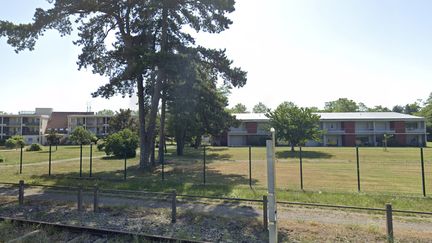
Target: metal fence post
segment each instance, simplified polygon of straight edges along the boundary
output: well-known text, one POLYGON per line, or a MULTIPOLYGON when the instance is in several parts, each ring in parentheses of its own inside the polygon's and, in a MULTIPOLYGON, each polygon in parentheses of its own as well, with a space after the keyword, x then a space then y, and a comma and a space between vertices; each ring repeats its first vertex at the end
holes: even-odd
POLYGON ((171 219, 172 217, 171 221, 172 223, 176 223, 176 198, 177 194, 175 189, 172 193, 172 206, 171 219))
POLYGON ((302 148, 300 145, 299 149, 299 153, 300 167, 300 180, 301 190, 303 190, 303 173, 302 158, 302 148))
POLYGON ((49 176, 51 176, 51 164, 52 154, 51 156, 52 150, 52 146, 50 142, 49 147, 49 176))
POLYGON ((392 205, 390 204, 386 204, 386 221, 387 235, 387 239, 389 243, 393 243, 394 242, 393 229, 393 224, 392 209, 392 205))
POLYGON ((359 148, 360 147, 356 146, 356 153, 357 169, 357 182, 358 192, 362 191, 361 190, 360 181, 360 168, 359 153, 359 148))
POLYGON ((24 203, 24 180, 20 180, 19 183, 19 191, 18 198, 19 204, 21 207, 24 203))
POLYGON ((421 168, 422 178, 422 182, 423 196, 426 197, 426 193, 425 178, 424 164, 424 160, 423 147, 420 148, 421 158, 421 168))
POLYGON ((83 207, 83 186, 81 185, 79 185, 77 199, 77 209, 78 211, 82 211, 83 207))
POLYGON ((95 213, 99 211, 99 205, 98 190, 99 190, 97 184, 94 188, 94 193, 93 208, 95 213))
POLYGON ((124 153, 124 180, 126 180, 127 176, 127 161, 126 150, 124 153))
POLYGON ((22 174, 22 167, 23 159, 22 161, 23 157, 23 145, 21 145, 20 150, 20 164, 19 173, 22 174))
POLYGON ((164 165, 164 160, 161 160, 162 172, 162 180, 166 179, 165 178, 164 165))
POLYGON ((80 145, 80 172, 79 173, 81 178, 82 176, 82 142, 80 145))
POLYGON ((249 146, 249 186, 252 187, 252 171, 251 156, 251 146, 249 146))
POLYGON ((206 183, 206 147, 204 144, 203 149, 203 182, 205 186, 206 183))
POLYGON ((89 163, 90 165, 88 166, 90 166, 89 170, 90 168, 89 173, 89 177, 92 177, 92 143, 90 143, 90 153, 89 158, 90 156, 89 161, 90 159, 89 163))
POLYGON ((263 195, 263 222, 264 230, 268 230, 268 223, 267 206, 267 196, 265 195, 263 195))

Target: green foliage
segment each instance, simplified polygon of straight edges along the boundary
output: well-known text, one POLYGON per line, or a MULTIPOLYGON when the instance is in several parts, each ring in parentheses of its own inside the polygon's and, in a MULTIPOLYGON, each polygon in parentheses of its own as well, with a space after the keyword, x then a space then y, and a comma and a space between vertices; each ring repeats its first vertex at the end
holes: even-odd
POLYGON ((99 140, 97 143, 97 147, 98 151, 105 151, 105 141, 103 140, 99 140))
POLYGON ((70 135, 70 137, 69 137, 71 141, 77 144, 88 144, 94 140, 94 135, 83 127, 79 126, 80 127, 75 128, 70 135))
POLYGON ((25 142, 23 137, 19 135, 15 135, 5 141, 5 147, 10 149, 19 148, 25 146, 25 142))
POLYGON ((333 101, 325 102, 325 105, 324 110, 327 112, 355 112, 359 111, 359 106, 355 101, 347 99, 348 98, 340 98, 337 100, 333 101))
POLYGON ((127 109, 121 109, 110 119, 109 124, 109 129, 110 133, 115 133, 125 129, 128 129, 136 133, 138 133, 138 123, 139 125, 138 117, 133 116, 132 111, 133 110, 127 109))
POLYGON ((2 155, 0 155, 0 163, 6 162, 5 161, 5 157, 2 155))
POLYGON ((275 128, 276 132, 276 136, 278 140, 284 140, 289 142, 293 152, 295 147, 293 146, 302 145, 309 140, 319 140, 319 135, 321 134, 319 128, 319 121, 320 117, 312 112, 309 108, 300 108, 291 102, 284 102, 277 107, 274 111, 271 111, 266 114, 270 120, 270 125, 275 128))
POLYGON ((31 146, 27 148, 26 151, 42 151, 42 146, 40 144, 34 143, 30 145, 31 146))
POLYGON ((110 116, 114 115, 114 111, 113 111, 109 109, 106 109, 99 111, 95 114, 97 115, 101 115, 110 116))
POLYGON ((48 134, 47 133, 46 137, 48 144, 54 145, 58 145, 60 144, 60 140, 62 136, 62 135, 58 133, 54 130, 50 130, 48 134))
POLYGON ((371 112, 390 112, 391 110, 389 108, 381 106, 382 105, 377 105, 379 106, 376 106, 372 108, 368 108, 368 111, 371 112))
POLYGON ((244 104, 240 103, 237 104, 233 107, 228 110, 232 113, 248 113, 247 108, 244 104))
POLYGON ((260 102, 254 106, 253 109, 253 113, 266 113, 269 109, 266 105, 261 102, 260 102))
POLYGON ((107 137, 105 144, 105 151, 107 155, 113 155, 117 157, 123 158, 124 156, 129 157, 136 157, 136 150, 138 147, 138 137, 135 133, 128 129, 123 130, 112 134, 107 137))

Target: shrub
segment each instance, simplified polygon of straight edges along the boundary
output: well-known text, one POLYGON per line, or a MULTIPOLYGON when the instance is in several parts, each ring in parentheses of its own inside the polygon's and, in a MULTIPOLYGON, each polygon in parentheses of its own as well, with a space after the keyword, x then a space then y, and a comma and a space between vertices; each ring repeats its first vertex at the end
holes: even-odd
POLYGON ((108 155, 113 155, 121 158, 125 156, 128 157, 136 157, 136 150, 138 147, 138 136, 129 129, 125 129, 119 132, 115 133, 108 136, 105 143, 105 153, 108 155))
POLYGON ((25 145, 25 142, 23 137, 18 135, 14 136, 10 137, 12 138, 7 139, 5 143, 5 147, 8 148, 12 149, 20 147, 25 145))
POLYGON ((30 145, 31 146, 27 148, 26 151, 41 151, 42 149, 41 145, 36 143, 34 143, 30 145))
POLYGON ((75 128, 70 135, 69 139, 76 144, 88 144, 94 139, 94 135, 83 127, 79 126, 80 127, 75 128))
POLYGON ((6 162, 5 161, 5 159, 3 155, 0 155, 0 163, 6 162))
POLYGON ((105 151, 105 141, 101 140, 97 143, 97 147, 98 151, 105 151))

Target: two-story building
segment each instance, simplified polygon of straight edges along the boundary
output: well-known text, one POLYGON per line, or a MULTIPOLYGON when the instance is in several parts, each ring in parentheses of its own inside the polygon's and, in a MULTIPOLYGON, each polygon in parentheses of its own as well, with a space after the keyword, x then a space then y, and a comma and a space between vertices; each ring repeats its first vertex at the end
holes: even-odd
MULTIPOLYGON (((426 133, 425 119, 421 117, 392 112, 337 112, 333 113, 314 113, 320 116, 319 126, 323 133, 320 141, 308 141, 305 146, 382 146, 386 136, 387 144, 391 146, 424 146, 427 140, 426 133)), ((246 113, 244 114, 234 114, 240 122, 239 127, 232 127, 227 133, 227 146, 265 145, 265 140, 269 135, 269 120, 263 113, 246 113)))
POLYGON ((68 131, 73 131, 76 127, 81 126, 83 127, 92 133, 99 137, 104 137, 108 135, 109 133, 109 122, 112 116, 108 115, 92 115, 89 114, 85 115, 70 115, 67 117, 68 121, 68 131))

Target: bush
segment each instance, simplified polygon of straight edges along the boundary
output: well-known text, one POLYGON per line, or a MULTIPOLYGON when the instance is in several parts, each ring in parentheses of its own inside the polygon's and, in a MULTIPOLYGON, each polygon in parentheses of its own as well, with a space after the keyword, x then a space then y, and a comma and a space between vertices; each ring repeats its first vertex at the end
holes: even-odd
POLYGON ((42 149, 41 145, 36 143, 32 144, 31 143, 30 147, 27 148, 26 151, 41 151, 42 149))
POLYGON ((6 162, 5 161, 5 159, 3 155, 0 155, 0 163, 6 162))
POLYGON ((108 136, 105 143, 105 153, 108 155, 113 155, 117 157, 123 158, 124 156, 129 157, 136 157, 136 150, 138 147, 138 136, 129 129, 125 129, 119 132, 115 133, 108 136))
POLYGON ((101 140, 97 143, 97 147, 98 151, 105 151, 105 141, 101 140))
POLYGON ((10 137, 12 138, 7 139, 5 143, 5 147, 11 149, 17 148, 25 145, 25 142, 23 137, 18 135, 14 136, 10 137))

